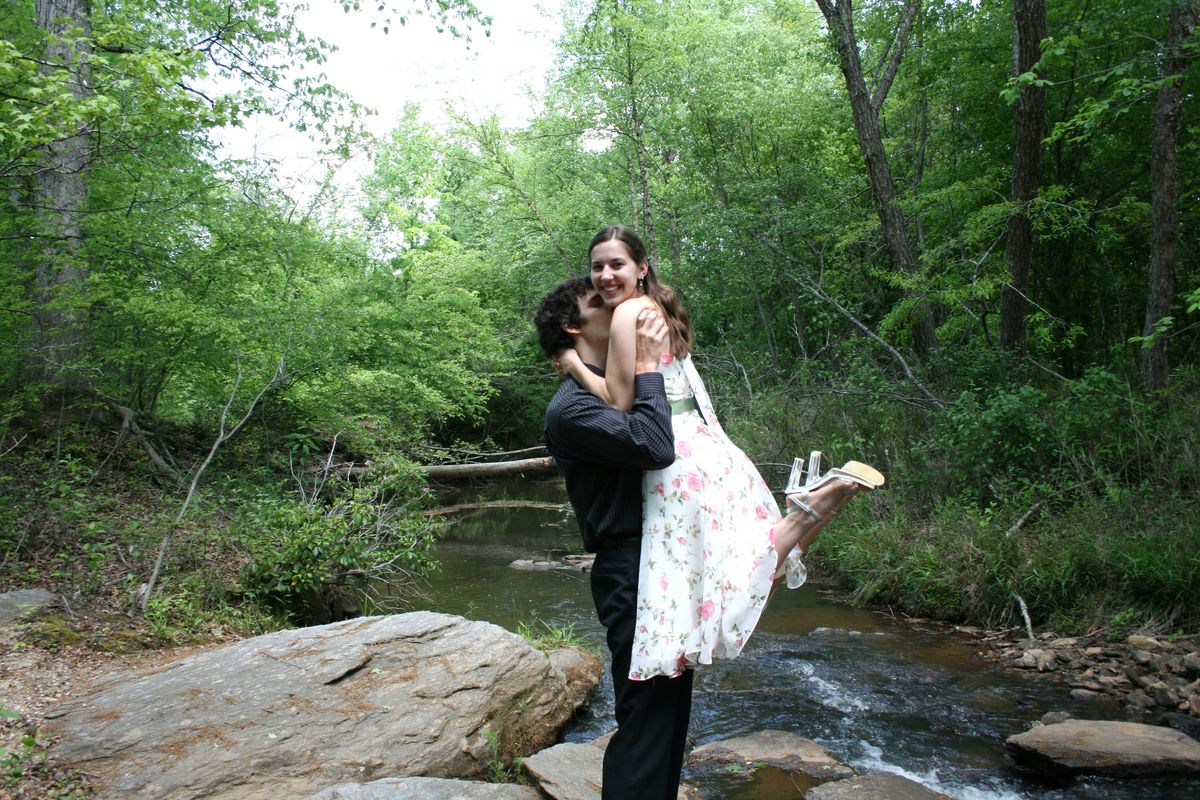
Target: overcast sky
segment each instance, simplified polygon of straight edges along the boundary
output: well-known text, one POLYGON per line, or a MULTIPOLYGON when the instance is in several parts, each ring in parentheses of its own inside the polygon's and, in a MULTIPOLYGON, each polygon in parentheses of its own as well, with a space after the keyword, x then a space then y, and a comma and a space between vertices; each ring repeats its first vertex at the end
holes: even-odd
MULTIPOLYGON (((561 30, 561 10, 564 0, 475 0, 482 13, 492 16, 491 36, 485 38, 478 25, 473 26, 471 45, 436 30, 431 19, 411 15, 405 27, 393 24, 387 34, 370 22, 383 20, 374 10, 378 4, 366 0, 363 12, 344 13, 341 0, 310 0, 310 9, 297 13, 299 24, 306 33, 321 37, 338 48, 321 67, 331 83, 380 113, 366 121, 369 128, 375 134, 387 133, 407 102, 420 103, 423 117, 436 124, 446 121, 446 104, 475 120, 496 112, 508 127, 524 125, 540 108, 537 102, 553 59, 555 42, 561 30)), ((297 181, 321 174, 314 164, 318 148, 303 137, 270 120, 260 120, 222 136, 224 154, 245 159, 253 155, 281 160, 283 172, 297 181)))

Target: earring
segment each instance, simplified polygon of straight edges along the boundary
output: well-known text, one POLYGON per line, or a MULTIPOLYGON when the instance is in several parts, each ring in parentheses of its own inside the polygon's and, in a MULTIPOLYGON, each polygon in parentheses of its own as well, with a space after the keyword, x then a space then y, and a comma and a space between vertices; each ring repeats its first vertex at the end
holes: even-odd
POLYGON ((637 287, 640 292, 644 292, 646 288, 646 282, 644 276, 640 276, 637 280, 637 287))

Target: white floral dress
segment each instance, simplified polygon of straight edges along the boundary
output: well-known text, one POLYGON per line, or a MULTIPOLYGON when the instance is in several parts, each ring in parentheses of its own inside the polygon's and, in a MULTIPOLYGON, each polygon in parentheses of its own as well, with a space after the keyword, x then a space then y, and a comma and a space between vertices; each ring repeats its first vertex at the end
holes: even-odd
MULTIPOLYGON (((629 678, 643 681, 658 675, 677 676, 684 669, 738 656, 758 621, 770 592, 777 559, 771 528, 781 519, 776 502, 754 464, 722 431, 701 380, 689 357, 677 360, 665 355, 659 371, 664 375, 668 399, 673 402, 695 396, 697 409, 672 415, 677 460, 665 469, 645 472, 643 480, 643 531, 636 626, 629 678)), ((795 549, 787 558, 787 585, 794 589, 804 582, 805 570, 795 549)))

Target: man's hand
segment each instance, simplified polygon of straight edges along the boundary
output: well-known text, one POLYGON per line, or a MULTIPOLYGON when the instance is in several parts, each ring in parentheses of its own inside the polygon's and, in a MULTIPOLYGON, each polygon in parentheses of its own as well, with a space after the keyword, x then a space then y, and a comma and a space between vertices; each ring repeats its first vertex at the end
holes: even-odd
POLYGON ((659 311, 655 308, 645 308, 638 314, 636 329, 635 373, 654 372, 658 367, 661 355, 666 351, 669 340, 667 324, 659 311))

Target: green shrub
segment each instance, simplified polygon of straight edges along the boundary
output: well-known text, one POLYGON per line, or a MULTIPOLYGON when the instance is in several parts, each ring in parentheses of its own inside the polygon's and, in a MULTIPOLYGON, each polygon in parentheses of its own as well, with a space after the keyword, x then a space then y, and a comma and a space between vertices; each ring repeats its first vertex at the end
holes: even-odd
POLYGON ((249 560, 240 575, 246 593, 300 620, 319 618, 337 590, 348 590, 368 599, 375 609, 395 608, 413 579, 435 567, 430 555, 438 524, 421 513, 430 500, 422 472, 409 462, 391 460, 377 462, 357 485, 326 485, 327 490, 306 502, 282 497, 266 489, 243 507, 234 531, 249 560))

